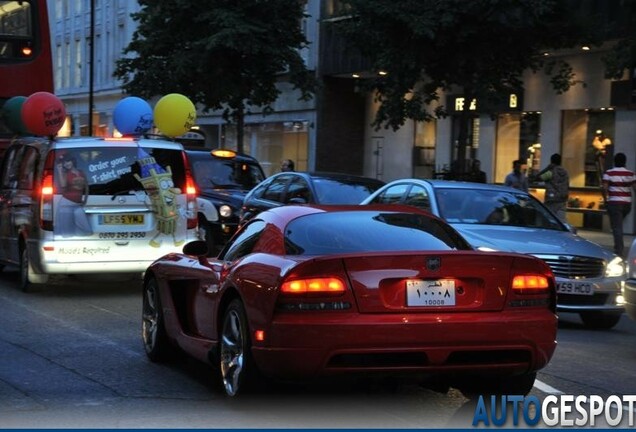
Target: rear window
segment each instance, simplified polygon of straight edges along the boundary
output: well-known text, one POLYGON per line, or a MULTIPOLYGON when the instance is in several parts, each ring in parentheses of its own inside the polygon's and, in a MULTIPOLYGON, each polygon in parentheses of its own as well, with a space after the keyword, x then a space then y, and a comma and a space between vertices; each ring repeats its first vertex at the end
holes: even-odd
POLYGON ((374 251, 409 251, 420 250, 424 251, 463 250, 472 250, 470 246, 456 231, 440 220, 423 215, 408 213, 368 211, 356 211, 354 212, 338 212, 313 214, 301 217, 290 222, 285 231, 286 253, 292 255, 317 255, 374 251))
POLYGON ((210 156, 203 158, 190 157, 190 163, 194 178, 200 188, 220 188, 250 190, 264 179, 263 173, 259 165, 251 162, 242 162, 231 159, 219 159, 210 156))
POLYGON ((382 183, 358 181, 350 179, 342 180, 338 180, 318 177, 313 180, 314 187, 316 191, 318 203, 323 204, 358 204, 382 186, 382 183))
POLYGON ((54 175, 56 180, 56 184, 60 185, 60 176, 65 175, 71 170, 77 170, 79 176, 83 176, 88 184, 88 191, 90 195, 118 195, 143 190, 143 186, 136 176, 142 179, 157 174, 165 174, 171 172, 174 186, 185 191, 185 172, 182 151, 175 149, 120 147, 93 147, 88 148, 56 149, 54 155, 55 159, 54 175))

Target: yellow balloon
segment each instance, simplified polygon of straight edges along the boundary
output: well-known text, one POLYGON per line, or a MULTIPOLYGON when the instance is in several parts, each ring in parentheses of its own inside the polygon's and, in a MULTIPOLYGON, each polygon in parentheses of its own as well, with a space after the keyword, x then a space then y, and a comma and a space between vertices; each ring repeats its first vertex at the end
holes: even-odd
POLYGON ((185 96, 177 93, 173 93, 164 96, 158 101, 154 109, 154 120, 157 127, 163 134, 169 137, 174 137, 179 136, 187 132, 194 126, 196 119, 196 110, 194 104, 185 96))

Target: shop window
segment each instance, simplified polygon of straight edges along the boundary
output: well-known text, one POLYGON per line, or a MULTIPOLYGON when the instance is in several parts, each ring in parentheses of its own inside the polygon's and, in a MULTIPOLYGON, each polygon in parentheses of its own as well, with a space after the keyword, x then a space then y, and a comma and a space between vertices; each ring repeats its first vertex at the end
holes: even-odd
POLYGON ((562 122, 562 148, 563 164, 570 176, 570 187, 599 187, 603 171, 612 166, 614 130, 614 112, 609 110, 569 110, 563 111, 562 122), (604 152, 600 153, 594 145, 595 138, 598 144, 603 144, 604 152))
POLYGON ((541 112, 525 112, 521 113, 510 113, 500 114, 497 119, 497 138, 494 182, 502 184, 507 174, 512 170, 513 161, 520 159, 525 162, 523 168, 528 175, 538 172, 541 168, 541 143, 540 139, 541 117, 541 112))
MULTIPOLYGON (((433 178, 436 171, 435 163, 436 153, 436 120, 426 121, 416 123, 415 131, 414 150, 413 176, 417 178, 433 178)), ((437 171, 441 171, 440 167, 437 171)))

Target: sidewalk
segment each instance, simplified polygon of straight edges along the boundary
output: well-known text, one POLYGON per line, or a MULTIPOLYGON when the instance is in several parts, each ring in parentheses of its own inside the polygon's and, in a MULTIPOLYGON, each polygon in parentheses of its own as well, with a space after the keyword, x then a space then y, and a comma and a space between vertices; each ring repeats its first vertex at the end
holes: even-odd
MULTIPOLYGON (((611 232, 596 231, 579 229, 577 231, 578 235, 588 240, 598 244, 607 249, 613 252, 613 244, 614 246, 613 237, 611 232)), ((635 236, 627 233, 624 237, 624 258, 626 258, 635 236)))

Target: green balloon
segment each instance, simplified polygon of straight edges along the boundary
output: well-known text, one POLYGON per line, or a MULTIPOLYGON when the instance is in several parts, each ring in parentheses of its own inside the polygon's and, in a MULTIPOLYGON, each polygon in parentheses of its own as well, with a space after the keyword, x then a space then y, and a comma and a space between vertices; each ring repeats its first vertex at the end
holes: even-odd
POLYGON ((23 103, 27 98, 23 96, 16 96, 7 100, 2 108, 1 114, 4 119, 5 123, 10 130, 16 134, 20 135, 24 135, 28 134, 28 131, 22 120, 21 111, 23 103))

